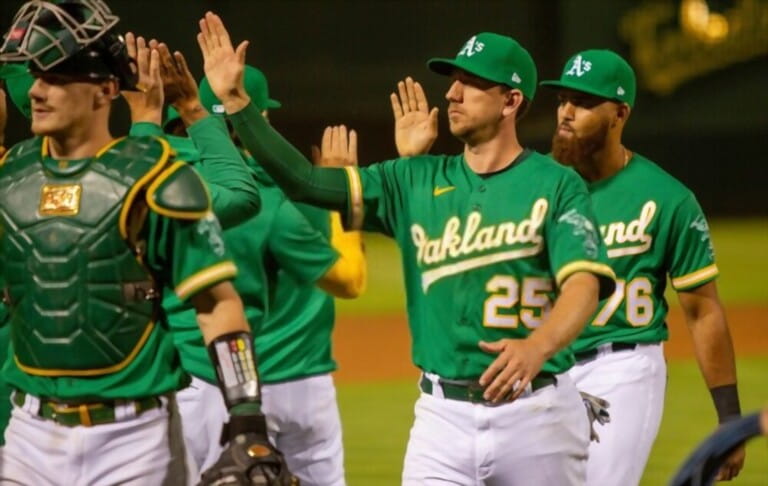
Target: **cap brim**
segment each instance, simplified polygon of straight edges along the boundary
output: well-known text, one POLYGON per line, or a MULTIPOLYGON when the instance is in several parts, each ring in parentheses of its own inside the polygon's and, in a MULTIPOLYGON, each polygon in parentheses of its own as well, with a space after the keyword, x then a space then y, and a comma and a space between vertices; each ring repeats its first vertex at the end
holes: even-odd
POLYGON ((438 74, 448 76, 452 74, 455 69, 459 69, 472 75, 494 83, 504 85, 516 89, 522 89, 518 86, 513 86, 504 79, 499 78, 497 74, 483 71, 474 66, 466 65, 461 62, 454 59, 440 58, 432 58, 426 63, 429 69, 438 74))
POLYGON ((615 101, 628 104, 627 102, 617 97, 607 97, 602 93, 595 89, 592 89, 576 83, 568 83, 561 80, 547 80, 539 83, 539 86, 555 89, 568 89, 584 93, 604 99, 615 101))

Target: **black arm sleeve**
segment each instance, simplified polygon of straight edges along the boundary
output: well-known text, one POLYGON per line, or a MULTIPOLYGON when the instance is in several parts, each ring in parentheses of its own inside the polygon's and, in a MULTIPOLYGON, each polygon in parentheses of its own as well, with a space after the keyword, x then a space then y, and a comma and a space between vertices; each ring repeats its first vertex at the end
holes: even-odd
POLYGON ((294 147, 269 125, 254 104, 251 103, 242 110, 229 117, 244 146, 263 167, 292 200, 308 203, 317 206, 346 213, 348 206, 348 186, 346 170, 338 168, 316 168, 294 147))

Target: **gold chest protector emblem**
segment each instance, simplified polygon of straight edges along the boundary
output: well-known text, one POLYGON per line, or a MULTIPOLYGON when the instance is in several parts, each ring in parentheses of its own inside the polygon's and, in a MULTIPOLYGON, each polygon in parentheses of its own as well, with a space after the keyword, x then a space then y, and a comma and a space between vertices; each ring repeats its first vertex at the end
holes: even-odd
POLYGON ((78 214, 80 207, 80 203, 82 188, 80 184, 66 184, 62 185, 46 184, 42 186, 39 209, 40 215, 55 216, 72 216, 78 214))

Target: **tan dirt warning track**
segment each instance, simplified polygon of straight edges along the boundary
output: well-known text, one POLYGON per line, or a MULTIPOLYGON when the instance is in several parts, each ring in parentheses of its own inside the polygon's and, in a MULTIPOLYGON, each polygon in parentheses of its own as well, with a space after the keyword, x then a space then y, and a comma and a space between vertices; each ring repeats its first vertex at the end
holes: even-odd
MULTIPOLYGON (((334 333, 334 353, 339 365, 339 370, 336 374, 336 379, 341 382, 359 382, 416 378, 418 374, 416 368, 412 365, 410 355, 410 338, 405 315, 355 317, 341 316, 338 321, 334 333)), ((736 350, 737 356, 768 355, 768 306, 729 306, 727 313, 736 350)), ((668 359, 680 359, 693 358, 693 347, 680 310, 676 308, 671 310, 669 318, 670 339, 665 345, 665 351, 668 359)))

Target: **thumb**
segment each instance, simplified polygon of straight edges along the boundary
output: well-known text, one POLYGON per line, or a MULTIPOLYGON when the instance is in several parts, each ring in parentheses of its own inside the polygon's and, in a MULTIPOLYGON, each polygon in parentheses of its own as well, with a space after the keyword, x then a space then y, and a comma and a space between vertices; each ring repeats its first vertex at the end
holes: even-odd
POLYGON ((497 353, 501 352, 504 348, 503 342, 498 341, 494 342, 479 341, 478 345, 479 345, 480 349, 485 352, 492 353, 497 353))
POLYGON ((429 116, 430 121, 433 125, 437 125, 438 118, 439 108, 435 107, 430 111, 429 116))
POLYGON ((311 145, 311 154, 313 163, 316 165, 321 161, 321 155, 320 148, 316 145, 312 144, 314 145, 311 145))
POLYGON ((246 52, 249 45, 249 41, 245 40, 239 44, 236 50, 236 54, 239 62, 240 64, 244 65, 246 60, 246 52))

